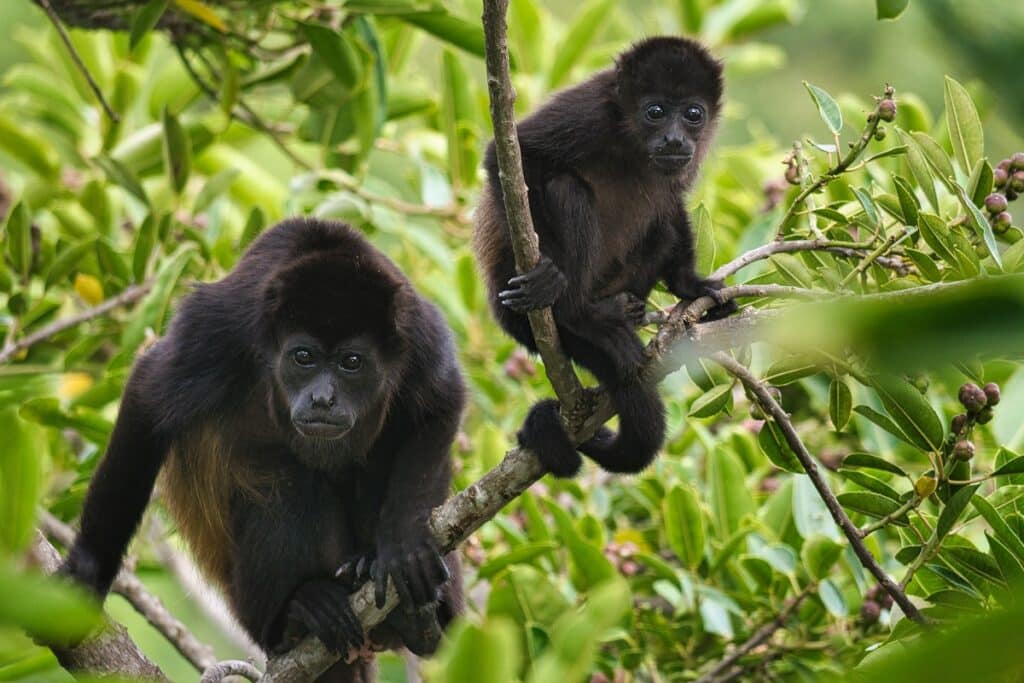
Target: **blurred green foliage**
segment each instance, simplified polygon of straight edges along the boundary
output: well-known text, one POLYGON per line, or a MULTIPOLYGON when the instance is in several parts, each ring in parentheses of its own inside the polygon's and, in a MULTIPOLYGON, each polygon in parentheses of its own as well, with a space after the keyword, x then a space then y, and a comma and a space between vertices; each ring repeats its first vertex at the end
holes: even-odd
MULTIPOLYGON (((866 528, 868 548, 947 634, 934 646, 879 595, 772 421, 765 421, 733 378, 704 358, 664 381, 671 436, 657 465, 638 477, 614 478, 590 469, 577 481, 543 480, 480 530, 464 549, 472 606, 426 674, 437 681, 693 680, 800 594, 808 594, 784 629, 737 663, 746 679, 805 680, 850 673, 854 680, 937 680, 966 641, 988 669, 965 667, 960 677, 1020 680, 1020 660, 1004 656, 1020 627, 1018 584, 1024 572, 1024 374, 1021 368, 1023 240, 1020 227, 1000 225, 981 207, 995 187, 995 161, 1020 148, 1021 43, 1012 31, 1024 18, 1014 4, 915 2, 896 22, 876 23, 872 3, 728 0, 563 3, 511 0, 509 27, 520 113, 599 67, 640 34, 683 31, 701 36, 727 61, 730 103, 721 136, 691 197, 707 272, 776 237, 826 239, 852 247, 772 255, 733 274, 735 283, 797 287, 828 300, 782 307, 773 295, 751 300, 751 309, 783 308, 776 336, 737 352, 738 358, 772 386, 854 521, 866 528), (861 133, 886 80, 897 85, 898 118, 843 173, 827 174, 861 133), (999 406, 952 434, 960 384, 970 381, 1002 387, 999 406), (953 455, 958 441, 972 440, 977 454, 968 462, 953 455), (787 154, 798 188, 782 181, 787 154), (827 178, 795 206, 798 193, 827 178), (864 296, 837 304, 837 294, 864 296)), ((460 489, 499 462, 530 403, 550 393, 543 372, 492 323, 468 245, 482 149, 489 135, 478 2, 381 1, 343 3, 256 3, 190 19, 214 30, 257 31, 256 46, 227 37, 170 43, 164 33, 141 30, 157 19, 135 15, 136 33, 72 30, 73 44, 122 120, 108 120, 54 32, 28 3, 7 3, 0 12, 14 41, 0 48, 0 435, 0 680, 68 680, 20 631, 47 622, 80 627, 76 603, 23 567, 39 508, 72 522, 111 428, 134 355, 165 329, 175 303, 192 282, 222 277, 256 235, 283 216, 300 213, 347 220, 366 232, 444 312, 456 335, 473 396, 456 454, 460 489), (17 342, 119 296, 129 302, 21 348, 17 342)), ((223 659, 240 655, 182 593, 143 536, 133 547, 142 577, 223 659)), ((122 602, 111 601, 112 612, 175 681, 196 678, 192 668, 122 602)), ((386 654, 382 678, 403 681, 401 662, 386 654)), ((655 307, 674 303, 658 292, 655 307)))

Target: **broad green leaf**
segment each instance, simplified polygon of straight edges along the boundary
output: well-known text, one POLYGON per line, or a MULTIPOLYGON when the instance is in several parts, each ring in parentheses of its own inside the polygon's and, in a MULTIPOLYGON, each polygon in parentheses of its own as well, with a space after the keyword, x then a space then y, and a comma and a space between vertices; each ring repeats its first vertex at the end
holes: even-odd
POLYGON ((225 192, 240 174, 240 170, 233 168, 228 168, 209 178, 195 199, 192 210, 192 214, 198 214, 202 212, 212 204, 215 199, 225 192))
MULTIPOLYGON (((446 11, 440 12, 400 14, 400 19, 421 29, 448 43, 476 56, 483 57, 485 53, 485 44, 484 35, 481 25, 477 22, 471 22, 451 14, 446 11)), ((510 66, 514 69, 516 65, 515 54, 509 54, 510 66)))
MULTIPOLYGON (((837 496, 838 501, 846 508, 875 518, 883 518, 897 511, 901 507, 899 503, 879 494, 865 491, 843 492, 837 496)), ((906 526, 907 522, 904 517, 893 520, 894 525, 906 526)))
POLYGON ((552 65, 548 72, 548 86, 553 89, 562 85, 586 49, 590 45, 616 5, 615 0, 589 0, 584 6, 577 10, 575 22, 570 26, 565 36, 553 47, 555 54, 552 65))
MULTIPOLYGON (((0 408, 0 431, 4 436, 3 454, 0 458, 0 549, 6 553, 16 553, 24 549, 30 540, 36 519, 36 510, 43 482, 42 464, 47 456, 48 447, 45 436, 38 426, 22 419, 12 407, 0 408)), ((13 597, 8 594, 2 602, 13 597)))
POLYGON ((923 132, 916 131, 910 134, 924 158, 931 167, 940 181, 948 187, 952 185, 954 174, 953 166, 947 154, 935 140, 923 132))
POLYGON ((976 163, 972 171, 966 187, 973 203, 978 207, 982 206, 986 197, 992 192, 994 185, 994 173, 992 167, 985 158, 981 158, 976 163))
POLYGON ((58 175, 60 166, 60 159, 56 150, 48 140, 30 128, 0 113, 0 150, 4 151, 12 158, 43 178, 53 179, 58 175))
POLYGON ((959 519, 967 507, 975 493, 981 484, 973 484, 962 488, 949 498, 942 510, 936 525, 936 535, 940 539, 946 536, 959 519))
POLYGON ((110 181, 120 186, 148 206, 149 198, 143 186, 131 171, 120 162, 112 157, 104 155, 99 155, 92 160, 102 169, 110 181))
MULTIPOLYGON (((102 614, 95 601, 81 589, 65 581, 30 574, 14 573, 5 563, 0 565, 0 589, 5 597, 0 602, 0 626, 23 629, 51 642, 77 642, 97 627, 102 614)), ((23 679, 16 674, 14 679, 23 679)), ((6 521, 0 516, 0 523, 6 521)))
POLYGON ((931 406, 918 390, 904 379, 887 375, 876 375, 872 380, 872 384, 889 414, 907 436, 924 451, 938 451, 944 438, 942 423, 931 406))
POLYGON ((848 385, 843 378, 836 378, 831 381, 829 387, 829 414, 836 431, 841 431, 848 422, 852 412, 852 395, 848 385))
POLYGON ((897 194, 904 224, 915 227, 918 223, 918 219, 920 206, 911 186, 907 181, 896 174, 893 179, 897 194))
POLYGON ((1024 566, 1021 562, 1001 540, 987 533, 985 535, 989 548, 991 554, 996 561, 998 568, 1005 579, 1013 585, 1021 585, 1024 574, 1024 566))
POLYGON ((579 533, 567 511, 549 500, 548 508, 558 530, 558 539, 569 552, 570 564, 570 576, 575 586, 580 590, 585 591, 618 576, 617 571, 599 547, 591 543, 579 533))
POLYGON ((704 519, 697 496, 689 487, 677 485, 672 488, 663 500, 662 509, 666 538, 669 546, 680 560, 691 570, 695 570, 704 557, 705 535, 704 519))
POLYGON ((732 384, 721 384, 714 387, 697 398, 692 404, 688 413, 689 417, 702 418, 710 417, 731 406, 732 392, 732 384))
POLYGON ((819 534, 805 540, 800 553, 802 564, 810 576, 817 581, 825 578, 842 553, 843 546, 826 536, 819 534))
POLYGON ((773 363, 765 372, 764 381, 774 386, 784 386, 798 380, 815 374, 821 371, 820 365, 810 361, 804 355, 796 354, 784 358, 773 363))
POLYGON ((813 288, 813 275, 804 263, 799 258, 792 254, 784 253, 772 255, 769 260, 788 283, 805 288, 813 288))
POLYGON ((859 405, 854 407, 854 412, 866 418, 885 431, 895 436, 906 443, 917 448, 917 444, 912 440, 887 416, 866 405, 859 405))
POLYGON ((85 256, 92 253, 96 238, 91 238, 79 242, 62 250, 53 261, 45 276, 45 287, 49 288, 70 274, 85 256))
POLYGON ((893 500, 899 502, 901 498, 900 493, 884 481, 878 478, 854 468, 842 469, 843 475, 846 479, 855 483, 867 490, 877 493, 893 500))
POLYGON ((781 429, 772 419, 765 421, 758 435, 758 442, 762 450, 771 462, 781 469, 798 474, 803 474, 804 470, 799 460, 788 444, 781 429))
POLYGON ((922 237, 931 249, 950 266, 958 266, 958 260, 949 245, 950 235, 949 229, 944 220, 935 214, 923 212, 919 215, 920 220, 918 224, 922 237))
POLYGON ((1018 456, 1001 465, 993 472, 992 476, 999 476, 1024 473, 1024 456, 1018 456))
POLYGON ((944 559, 951 561, 954 566, 967 572, 975 577, 1001 585, 1006 582, 994 558, 971 547, 946 544, 940 554, 944 559))
POLYGON ((502 683, 517 679, 522 658, 522 642, 514 622, 504 617, 489 616, 481 626, 467 620, 457 623, 447 637, 444 646, 431 665, 439 679, 456 683, 480 682, 485 683, 502 683))
POLYGON ((156 26, 167 7, 168 0, 150 0, 135 11, 131 23, 129 42, 129 50, 134 50, 143 37, 151 31, 156 26))
POLYGON ((727 607, 720 601, 706 598, 699 603, 699 610, 704 630, 708 633, 715 634, 730 641, 734 636, 734 632, 727 607))
POLYGON ((301 32, 308 42, 317 56, 321 59, 338 81, 347 90, 353 90, 361 80, 363 73, 363 66, 356 49, 348 38, 326 26, 319 24, 301 22, 299 26, 301 32))
POLYGON ((932 209, 936 211, 940 209, 938 197, 935 187, 933 177, 920 145, 904 130, 897 128, 899 138, 907 146, 906 157, 907 165, 919 188, 924 192, 930 203, 932 209))
POLYGON ((114 246, 110 239, 104 237, 97 240, 95 244, 96 250, 96 255, 101 271, 106 279, 113 279, 119 286, 123 286, 132 281, 132 273, 129 267, 123 250, 114 246))
POLYGON ((811 96, 818 110, 819 114, 830 130, 834 134, 838 134, 842 129, 843 125, 842 114, 839 105, 829 93, 822 89, 804 80, 803 84, 811 96))
POLYGON ((835 617, 842 618, 847 616, 849 610, 842 592, 839 589, 831 579, 824 579, 819 583, 818 590, 818 595, 827 610, 835 617))
POLYGON ((971 503, 984 519, 995 534, 1020 561, 1024 563, 1024 540, 1012 530, 1004 518, 988 500, 981 496, 976 496, 971 499, 971 503))
POLYGON ((443 130, 448 141, 448 161, 452 183, 468 186, 475 182, 478 157, 477 146, 478 142, 476 120, 477 106, 473 99, 473 91, 469 75, 460 57, 450 50, 445 50, 442 59, 443 102, 442 113, 443 130))
POLYGON ((19 200, 8 212, 2 233, 7 243, 7 252, 16 273, 20 274, 22 278, 27 278, 31 268, 33 259, 31 239, 31 226, 32 218, 30 210, 24 200, 19 200))
POLYGON ((708 500, 717 529, 721 535, 730 535, 738 530, 742 519, 756 510, 756 504, 745 483, 746 471, 738 456, 728 449, 720 447, 716 449, 707 462, 706 472, 708 488, 708 500))
POLYGON ((478 571, 478 577, 482 579, 489 579, 511 565, 532 563, 536 558, 548 555, 561 546, 553 541, 544 541, 542 542, 524 543, 487 561, 478 571))
POLYGON ((998 245, 991 225, 962 187, 956 183, 955 191, 968 216, 969 221, 974 229, 983 239, 989 254, 995 262, 998 268, 1003 269, 998 245))
POLYGON ((980 119, 971 96, 962 85, 950 77, 946 75, 944 94, 946 109, 946 122, 955 157, 966 175, 969 174, 974 166, 984 154, 984 142, 983 131, 980 119))
POLYGON ((171 186, 176 193, 180 194, 185 188, 191 169, 191 147, 188 134, 173 114, 165 108, 162 116, 163 132, 163 155, 165 167, 171 186))
POLYGON ((815 488, 813 483, 807 475, 799 475, 791 478, 792 483, 792 501, 791 506, 793 523, 801 537, 805 539, 817 534, 822 534, 830 538, 839 539, 841 534, 828 509, 815 488))
POLYGON ((909 4, 909 0, 876 0, 876 16, 877 20, 895 19, 899 17, 905 10, 909 4))
POLYGON ((694 249, 695 253, 696 270, 700 273, 709 273, 714 270, 716 251, 716 242, 714 238, 713 222, 710 213, 702 202, 696 209, 693 214, 695 245, 694 249))
POLYGON ((942 279, 942 273, 936 263, 930 255, 918 250, 907 247, 905 250, 907 255, 911 260, 922 278, 930 282, 936 282, 942 279))
POLYGON ((903 155, 908 152, 908 145, 898 145, 887 149, 867 157, 861 162, 865 165, 869 164, 877 160, 882 159, 887 157, 903 155))
POLYGON ((861 205, 870 224, 877 228, 880 224, 880 216, 878 208, 869 193, 859 188, 851 187, 852 191, 861 205))

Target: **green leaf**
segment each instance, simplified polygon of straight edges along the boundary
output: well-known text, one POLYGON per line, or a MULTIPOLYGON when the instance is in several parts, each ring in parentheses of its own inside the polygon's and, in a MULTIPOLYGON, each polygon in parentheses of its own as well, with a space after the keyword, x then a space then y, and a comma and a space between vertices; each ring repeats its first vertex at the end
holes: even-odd
POLYGON ((780 427, 772 420, 766 420, 758 434, 758 442, 762 450, 771 462, 781 469, 798 474, 803 474, 804 470, 799 460, 788 444, 780 427))
POLYGON ((830 512, 815 488, 813 483, 807 475, 801 475, 790 478, 793 483, 791 508, 793 523, 801 537, 805 539, 817 534, 822 534, 834 539, 838 539, 841 533, 831 516, 830 512))
POLYGON ((987 533, 985 535, 991 555, 995 559, 1000 572, 1011 584, 1020 585, 1024 576, 1024 567, 1021 562, 1002 541, 987 533))
POLYGON ((732 385, 727 383, 715 386, 697 398, 690 407, 688 417, 703 418, 710 417, 726 409, 731 405, 732 393, 732 385))
POLYGON ((838 104, 830 94, 824 90, 806 81, 802 81, 811 96, 815 104, 822 119, 833 134, 837 134, 842 130, 843 124, 842 116, 840 108, 838 104))
POLYGON ((922 212, 918 224, 922 237, 931 249, 948 264, 954 267, 958 267, 958 260, 948 244, 950 237, 948 226, 940 217, 934 214, 922 212))
POLYGON ((1012 459, 1000 466, 993 472, 992 476, 999 476, 1024 473, 1024 456, 1019 456, 1012 459))
POLYGON ((123 352, 133 353, 145 337, 146 329, 150 328, 158 334, 162 333, 164 324, 169 316, 171 296, 178 281, 197 250, 195 243, 189 242, 180 245, 175 252, 162 261, 159 269, 155 275, 153 287, 138 308, 138 312, 127 325, 122 335, 121 343, 123 352))
POLYGON ((45 276, 45 287, 48 289, 72 272, 83 258, 93 250, 97 238, 91 238, 79 242, 62 250, 53 261, 45 276))
POLYGON ((691 570, 695 570, 703 559, 705 544, 705 532, 704 519, 697 495, 688 487, 675 485, 663 499, 662 508, 665 532, 668 545, 680 560, 691 570))
POLYGON ((879 227, 881 218, 879 211, 869 193, 859 188, 851 187, 852 191, 861 205, 867 217, 870 224, 875 227, 879 227))
POLYGON ((6 218, 3 232, 6 236, 8 256, 15 271, 23 278, 27 278, 31 269, 33 258, 31 239, 31 229, 32 217, 28 206, 23 200, 19 200, 10 210, 6 218))
POLYGON ((916 131, 910 134, 916 143, 924 158, 935 173, 940 181, 948 187, 952 186, 954 175, 953 166, 948 156, 938 143, 926 133, 916 131))
POLYGON ((134 281, 140 283, 145 279, 151 254, 156 240, 156 232, 157 224, 154 215, 149 213, 137 230, 132 255, 132 269, 134 281))
POLYGON ((963 546, 948 545, 940 552, 943 558, 953 563, 956 567, 966 571, 977 577, 1004 586, 1005 581, 995 560, 988 555, 971 547, 963 546))
MULTIPOLYGON (((16 553, 22 550, 29 542, 36 519, 36 508, 43 482, 42 464, 47 455, 48 449, 46 437, 37 426, 21 419, 13 407, 0 408, 0 431, 4 436, 3 454, 0 458, 0 549, 9 553, 16 553)), ((13 597, 7 594, 2 603, 13 597)))
POLYGON ((818 534, 813 536, 805 541, 801 549, 801 562, 808 573, 815 581, 819 581, 827 576, 831 569, 838 560, 843 550, 842 546, 826 536, 818 534))
POLYGON ((879 20, 890 20, 898 18, 902 14, 909 4, 909 0, 876 0, 876 18, 879 20))
POLYGON ((136 10, 132 18, 129 41, 129 50, 133 51, 140 41, 156 26, 167 7, 168 0, 151 0, 136 10))
POLYGON ((851 481, 868 490, 879 494, 898 502, 902 499, 900 493, 884 481, 874 476, 868 474, 857 469, 850 468, 842 470, 842 474, 847 480, 851 481))
POLYGON ((322 60, 340 84, 344 86, 346 90, 353 90, 361 80, 363 72, 363 66, 356 49, 347 38, 328 27, 320 24, 299 22, 300 31, 312 48, 313 52, 322 60))
POLYGON ((810 271, 801 259, 792 254, 784 253, 772 255, 769 260, 783 278, 791 284, 806 288, 813 288, 813 276, 810 271))
POLYGON ((936 211, 940 210, 939 202, 932 174, 919 144, 904 130, 897 128, 899 139, 906 144, 906 163, 918 185, 930 202, 932 209, 936 211))
POLYGON ((977 234, 982 237, 989 254, 1001 271, 1002 263, 998 247, 992 226, 960 185, 956 183, 955 191, 968 216, 969 221, 977 234))
POLYGON ((821 371, 821 367, 817 364, 807 360, 805 356, 797 354, 788 356, 773 363, 765 372, 764 381, 774 386, 785 386, 805 377, 813 375, 821 371))
POLYGON ((522 641, 514 621, 501 617, 489 617, 484 624, 478 625, 466 620, 456 625, 448 635, 444 649, 439 653, 435 663, 442 679, 454 683, 501 683, 518 678, 522 656, 522 641))
POLYGON ((262 210, 258 207, 254 207, 250 212, 241 236, 239 240, 239 250, 245 250, 251 243, 262 231, 266 224, 266 219, 262 210))
POLYGON ((163 133, 163 155, 165 168, 172 188, 179 195, 185 188, 191 169, 191 147, 188 134, 173 114, 165 107, 162 115, 163 133))
POLYGON ((212 204, 214 200, 226 191, 234 181, 241 173, 238 169, 232 168, 228 168, 209 178, 195 199, 192 210, 193 215, 201 213, 212 204))
POLYGON ((824 579, 819 583, 818 590, 818 595, 824 605, 830 614, 838 618, 842 618, 847 616, 849 610, 842 592, 830 579, 824 579))
POLYGON ((898 175, 894 175, 893 179, 897 194, 904 224, 915 227, 918 223, 919 212, 920 206, 911 186, 907 181, 898 175))
POLYGON ((930 255, 918 250, 909 247, 905 249, 907 256, 911 259, 919 274, 925 280, 931 282, 936 282, 942 279, 942 273, 936 263, 930 255))
POLYGON ((552 65, 548 72, 548 86, 552 89, 562 86, 571 71, 604 24, 616 4, 614 0, 590 0, 576 12, 576 19, 563 38, 554 48, 555 54, 552 65))
MULTIPOLYGON (((481 57, 485 56, 485 43, 483 30, 480 24, 476 22, 470 22, 444 11, 445 12, 416 13, 399 15, 400 19, 421 29, 448 43, 457 47, 471 54, 481 57)), ((516 65, 515 55, 510 53, 510 65, 513 69, 516 65)))
MULTIPOLYGON (((901 507, 899 503, 877 493, 864 491, 843 492, 836 497, 842 506, 851 510, 876 518, 883 518, 897 511, 901 507)), ((907 526, 905 518, 897 518, 892 523, 902 526, 907 526)))
POLYGON ((837 378, 832 380, 829 386, 829 414, 836 431, 841 431, 849 421, 852 411, 852 395, 849 387, 845 380, 841 378, 837 378))
POLYGON ((463 305, 469 310, 474 310, 476 306, 477 290, 478 277, 475 270, 472 257, 468 253, 462 255, 458 260, 456 264, 456 280, 463 305))
POLYGON ((888 375, 877 375, 872 378, 871 382, 887 411, 905 434, 923 450, 937 452, 941 446, 944 436, 942 424, 938 416, 924 397, 916 388, 904 379, 888 375))
POLYGON ((917 448, 917 444, 913 441, 887 416, 866 405, 859 405, 854 407, 854 412, 866 418, 885 431, 895 436, 906 443, 917 448))
POLYGON ((994 185, 994 173, 992 168, 985 157, 978 160, 973 169, 967 184, 967 188, 972 201, 976 206, 981 207, 986 197, 992 192, 994 185))
POLYGON ((55 179, 59 172, 60 166, 60 158, 56 150, 48 140, 24 124, 0 114, 0 149, 29 169, 44 178, 55 179))
POLYGON ((980 119, 971 96, 962 85, 950 77, 946 75, 944 92, 947 127, 955 157, 965 173, 969 173, 984 153, 984 142, 983 131, 980 119))
POLYGON ((714 270, 716 251, 716 242, 714 238, 713 222, 709 212, 703 202, 698 205, 693 214, 693 228, 695 240, 695 247, 694 245, 696 269, 697 273, 709 273, 714 270))
POLYGON ((971 503, 985 520, 998 538, 1002 541, 1018 560, 1024 563, 1024 542, 1019 535, 1012 530, 1004 518, 988 500, 981 496, 976 496, 971 499, 971 503))
POLYGON ((141 183, 129 169, 120 162, 113 158, 105 155, 99 155, 92 161, 102 169, 110 181, 120 186, 148 206, 150 201, 147 194, 141 183))
POLYGON ((482 579, 489 579, 508 567, 517 564, 530 564, 533 560, 549 554, 561 546, 553 541, 542 541, 522 544, 489 560, 481 566, 478 572, 478 577, 482 579))
POLYGON ((938 540, 946 536, 962 515, 977 490, 981 484, 974 484, 962 487, 947 501, 940 514, 936 527, 936 533, 938 540))
POLYGON ((448 163, 453 183, 468 186, 475 183, 478 157, 477 148, 478 129, 476 123, 477 106, 473 98, 472 82, 462 61, 457 54, 449 50, 445 50, 442 59, 442 71, 443 103, 441 111, 443 128, 448 144, 448 163))
MULTIPOLYGON (((58 579, 12 572, 5 563, 0 565, 0 588, 5 598, 0 601, 0 626, 22 629, 50 642, 78 642, 98 626, 102 614, 95 601, 80 588, 58 579)), ((20 676, 15 675, 15 679, 25 680, 20 676)))
POLYGON ((745 483, 746 471, 738 456, 730 450, 721 447, 716 449, 707 462, 706 473, 708 488, 708 499, 714 521, 721 535, 730 535, 738 530, 742 519, 756 510, 756 504, 745 483))
POLYGON ((581 591, 585 591, 618 576, 617 571, 599 547, 591 543, 580 534, 567 511, 552 501, 548 501, 548 508, 558 530, 558 538, 569 552, 570 563, 570 576, 575 587, 581 591))

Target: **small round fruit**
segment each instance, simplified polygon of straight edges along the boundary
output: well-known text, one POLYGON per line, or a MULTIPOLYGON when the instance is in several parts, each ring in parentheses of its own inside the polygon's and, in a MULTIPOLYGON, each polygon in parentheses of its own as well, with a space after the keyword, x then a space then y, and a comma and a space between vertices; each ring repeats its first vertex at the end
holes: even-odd
POLYGON ((871 600, 867 600, 861 605, 860 615, 862 622, 866 625, 872 625, 878 622, 881 614, 881 606, 876 602, 871 600))
POLYGON ((1001 399, 1000 388, 995 382, 989 382, 982 388, 987 398, 987 406, 993 406, 998 405, 1001 399))
POLYGON ((974 414, 978 413, 987 404, 987 398, 983 390, 975 384, 971 383, 966 383, 960 387, 958 396, 959 400, 969 413, 974 414))
POLYGON ((885 129, 883 127, 879 126, 876 130, 874 134, 874 139, 878 141, 884 140, 887 134, 885 129))
POLYGON ((951 421, 951 430, 953 434, 960 434, 967 422, 967 414, 961 413, 953 417, 951 421))
POLYGON ((934 493, 937 487, 937 481, 935 477, 926 474, 919 477, 914 484, 914 492, 919 498, 923 499, 928 497, 934 493))
POLYGON ((1004 187, 1010 175, 1006 169, 998 168, 993 171, 993 179, 994 187, 998 189, 1004 187))
POLYGON ((885 99, 879 102, 877 110, 879 119, 886 122, 891 122, 896 119, 897 107, 895 101, 889 99, 885 99))
POLYGON ((981 410, 975 418, 977 423, 982 424, 986 424, 991 421, 994 415, 993 409, 989 406, 987 406, 981 410))
POLYGON ((954 447, 953 454, 956 459, 964 461, 970 460, 975 455, 975 449, 974 444, 970 441, 965 439, 957 442, 954 447))
POLYGON ((1024 171, 1015 171, 1010 179, 1010 188, 1016 193, 1024 192, 1024 171))
POLYGON ((1010 168, 1014 171, 1020 171, 1024 170, 1024 152, 1017 152, 1011 156, 1010 161, 1010 168))
POLYGON ((987 211, 992 214, 997 214, 1006 210, 1008 206, 1008 203, 1005 196, 999 193, 991 193, 984 199, 984 205, 987 211))

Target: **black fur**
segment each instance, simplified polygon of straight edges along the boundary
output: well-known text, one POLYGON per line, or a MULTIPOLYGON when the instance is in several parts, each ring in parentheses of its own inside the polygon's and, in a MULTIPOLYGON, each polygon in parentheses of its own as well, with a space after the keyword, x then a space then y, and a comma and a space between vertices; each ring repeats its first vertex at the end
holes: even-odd
MULTIPOLYGON (((661 279, 677 297, 691 299, 716 290, 721 284, 703 279, 695 271, 692 232, 681 195, 691 184, 709 144, 721 106, 722 66, 694 41, 670 36, 646 39, 618 57, 616 66, 564 91, 519 124, 518 133, 532 217, 543 258, 531 272, 516 276, 493 141, 484 159, 489 181, 481 197, 474 242, 489 290, 493 310, 502 327, 531 350, 537 350, 525 313, 551 304, 563 348, 571 358, 593 372, 609 392, 620 419, 618 435, 606 429, 578 448, 610 472, 638 472, 652 462, 664 439, 664 410, 655 388, 641 384, 637 370, 644 358, 643 346, 635 331, 642 303, 661 279)), ((559 421, 555 403, 543 401, 532 409, 518 436, 521 444, 534 450, 550 471, 565 477, 576 473, 581 462, 559 421)), ((712 318, 735 310, 730 302, 711 311, 712 318)))
MULTIPOLYGON (((230 274, 217 283, 202 285, 183 302, 166 336, 139 359, 129 379, 107 454, 93 477, 81 517, 81 531, 61 570, 105 597, 162 468, 162 495, 208 577, 221 587, 245 630, 267 651, 283 648, 310 631, 335 650, 362 643, 363 637, 347 606, 351 585, 333 577, 338 567, 361 558, 379 580, 390 576, 405 601, 370 637, 375 642, 429 653, 436 647, 441 628, 462 610, 461 574, 456 557, 441 558, 426 527, 430 510, 444 501, 451 485, 450 449, 464 405, 465 391, 450 333, 437 309, 417 295, 402 273, 356 231, 341 223, 295 218, 279 224, 255 242, 230 274), (281 346, 298 334, 308 336, 316 349, 344 349, 352 342, 365 352, 366 366, 346 375, 333 360, 307 372, 290 364, 292 351, 281 346), (294 419, 312 414, 321 431, 343 417, 350 429, 342 435, 302 435, 294 419), (307 387, 329 387, 330 399, 308 404, 307 387)), ((371 680, 374 672, 370 664, 341 662, 321 680, 371 680)))

